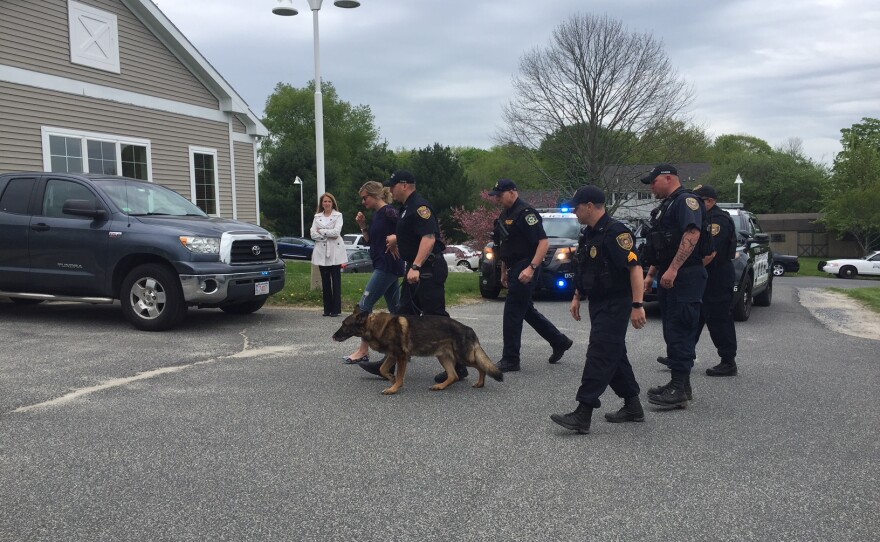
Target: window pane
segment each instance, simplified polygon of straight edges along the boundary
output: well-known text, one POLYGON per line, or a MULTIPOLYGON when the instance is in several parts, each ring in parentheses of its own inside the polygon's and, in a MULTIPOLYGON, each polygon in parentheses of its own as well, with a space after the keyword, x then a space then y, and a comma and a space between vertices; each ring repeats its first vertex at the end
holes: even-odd
POLYGON ((113 175, 117 175, 116 158, 116 144, 111 142, 92 140, 87 140, 87 149, 89 160, 89 172, 96 173, 113 175))
POLYGON ((213 155, 194 153, 193 158, 196 205, 208 214, 216 214, 216 195, 214 182, 215 176, 213 155))
POLYGON ((52 172, 68 172, 67 165, 67 161, 65 157, 61 156, 50 156, 51 163, 50 167, 52 172))
POLYGON ((0 200, 0 212, 14 213, 19 214, 27 214, 27 210, 34 181, 34 179, 13 179, 8 184, 0 200))
POLYGON ((59 172, 82 172, 81 147, 81 140, 78 138, 73 138, 61 136, 49 136, 50 156, 50 166, 52 171, 59 172))
POLYGON ((146 153, 146 147, 133 145, 121 144, 122 170, 122 174, 125 176, 143 180, 147 180, 146 153))
POLYGON ((81 157, 77 156, 78 157, 71 157, 67 159, 67 167, 65 171, 71 173, 83 173, 83 161, 81 157))
POLYGON ((65 138, 58 136, 49 136, 50 148, 50 154, 56 156, 66 156, 65 138))
POLYGON ((77 199, 89 201, 94 205, 96 201, 94 194, 86 187, 75 182, 52 179, 47 184, 43 204, 43 215, 49 217, 78 218, 88 219, 88 217, 77 217, 73 215, 65 215, 62 211, 64 202, 70 199, 77 199))

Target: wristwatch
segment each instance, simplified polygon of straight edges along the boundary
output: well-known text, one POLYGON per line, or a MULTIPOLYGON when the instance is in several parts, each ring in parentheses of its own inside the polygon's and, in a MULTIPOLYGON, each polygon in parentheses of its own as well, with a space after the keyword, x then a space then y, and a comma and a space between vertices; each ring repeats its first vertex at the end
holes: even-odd
POLYGON ((632 308, 636 309, 641 308, 643 308, 644 305, 643 302, 632 302, 632 308))
POLYGON ((538 265, 531 263, 530 262, 529 266, 531 269, 536 271, 538 269, 538 265))
POLYGON ((412 264, 411 267, 412 270, 420 271, 421 270, 421 266, 416 264, 412 264))

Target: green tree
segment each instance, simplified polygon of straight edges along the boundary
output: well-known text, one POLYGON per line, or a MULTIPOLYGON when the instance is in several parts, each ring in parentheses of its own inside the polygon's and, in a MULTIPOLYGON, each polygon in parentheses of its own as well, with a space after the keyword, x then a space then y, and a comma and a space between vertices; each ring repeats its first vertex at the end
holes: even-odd
POLYGON ((823 219, 829 228, 842 234, 852 234, 864 252, 868 252, 880 243, 880 120, 865 117, 862 122, 841 130, 842 151, 835 158, 833 174, 824 191, 824 215, 823 219))
POLYGON ((416 178, 418 192, 431 202, 440 222, 441 229, 449 242, 458 242, 467 238, 453 217, 453 209, 457 207, 473 208, 477 200, 478 191, 468 179, 462 165, 450 147, 436 143, 432 146, 416 150, 409 157, 409 161, 402 166, 412 171, 416 178))
MULTIPOLYGON (((314 80, 301 89, 285 84, 278 84, 266 103, 264 123, 270 131, 270 136, 261 145, 263 169, 260 174, 260 206, 268 227, 278 233, 299 233, 299 188, 292 184, 298 175, 303 183, 304 211, 306 228, 317 207, 314 108, 314 80)), ((384 144, 379 144, 373 116, 368 106, 354 106, 342 100, 331 83, 322 82, 325 153, 325 189, 344 202, 354 202, 359 180, 375 176, 383 179, 385 174, 379 175, 380 169, 392 161, 384 144)), ((356 229, 351 219, 346 222, 346 230, 356 229)), ((343 212, 354 211, 352 207, 342 206, 343 212)))
POLYGON ((523 150, 511 145, 492 146, 489 150, 473 148, 456 148, 454 151, 465 170, 467 177, 478 190, 485 190, 491 187, 498 179, 507 178, 514 180, 522 188, 539 188, 543 185, 540 181, 534 168, 524 155, 523 150))

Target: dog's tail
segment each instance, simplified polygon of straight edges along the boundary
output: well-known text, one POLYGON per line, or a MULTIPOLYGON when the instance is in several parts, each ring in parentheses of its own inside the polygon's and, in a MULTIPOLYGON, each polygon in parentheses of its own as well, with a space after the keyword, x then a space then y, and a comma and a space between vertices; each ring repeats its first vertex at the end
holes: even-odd
POLYGON ((483 371, 496 381, 503 381, 503 373, 491 360, 482 348, 478 341, 472 342, 473 348, 471 357, 472 361, 477 368, 483 371))

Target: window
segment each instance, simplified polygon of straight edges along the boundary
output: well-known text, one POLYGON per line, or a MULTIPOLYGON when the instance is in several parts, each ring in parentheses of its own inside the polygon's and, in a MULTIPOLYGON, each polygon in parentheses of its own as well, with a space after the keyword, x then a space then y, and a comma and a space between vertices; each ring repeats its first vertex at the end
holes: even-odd
POLYGON ((786 239, 786 235, 783 233, 772 233, 771 235, 770 233, 770 238, 771 242, 780 243, 784 243, 786 239))
POLYGON ((638 192, 638 200, 640 201, 649 200, 653 200, 654 198, 653 193, 649 191, 647 192, 640 192, 642 191, 638 192))
POLYGON ((217 151, 213 149, 190 147, 191 193, 191 200, 208 215, 219 215, 219 193, 217 173, 217 151))
POLYGON ((86 200, 97 206, 97 201, 95 195, 85 186, 75 182, 71 181, 53 179, 48 181, 43 201, 42 214, 47 217, 75 218, 86 219, 88 218, 64 214, 62 210, 65 201, 71 199, 86 200))
POLYGON ((34 179, 12 179, 6 187, 0 199, 0 212, 4 212, 18 214, 27 214, 28 205, 30 201, 30 195, 34 185, 34 179))
POLYGON ((94 173, 125 176, 143 180, 151 180, 150 154, 151 150, 150 141, 111 135, 47 127, 42 128, 44 156, 44 170, 54 172, 83 173, 94 173))

